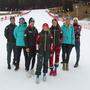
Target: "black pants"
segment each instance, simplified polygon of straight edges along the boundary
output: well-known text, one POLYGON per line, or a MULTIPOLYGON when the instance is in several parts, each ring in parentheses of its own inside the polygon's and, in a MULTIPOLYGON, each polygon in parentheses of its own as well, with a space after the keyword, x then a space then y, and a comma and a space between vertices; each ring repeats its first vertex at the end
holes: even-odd
POLYGON ((79 63, 80 55, 80 42, 76 40, 75 43, 76 56, 76 63, 79 63))
POLYGON ((9 43, 8 41, 7 46, 7 64, 10 65, 11 61, 11 54, 13 50, 13 56, 14 54, 13 59, 13 64, 15 61, 15 43, 9 43))
POLYGON ((43 67, 43 73, 45 73, 45 75, 48 71, 48 61, 50 57, 50 53, 49 52, 45 52, 41 54, 39 53, 37 57, 37 62, 36 75, 41 75, 41 71, 43 67))
POLYGON ((67 44, 63 44, 62 47, 62 55, 63 63, 69 63, 70 54, 73 47, 72 45, 67 44))
POLYGON ((16 67, 19 67, 20 58, 22 49, 23 49, 25 60, 25 66, 26 64, 27 56, 25 47, 20 46, 16 46, 15 55, 16 67))
POLYGON ((30 52, 25 54, 27 54, 27 57, 25 65, 27 70, 29 70, 30 64, 32 60, 31 69, 33 69, 35 64, 35 60, 36 52, 30 52))

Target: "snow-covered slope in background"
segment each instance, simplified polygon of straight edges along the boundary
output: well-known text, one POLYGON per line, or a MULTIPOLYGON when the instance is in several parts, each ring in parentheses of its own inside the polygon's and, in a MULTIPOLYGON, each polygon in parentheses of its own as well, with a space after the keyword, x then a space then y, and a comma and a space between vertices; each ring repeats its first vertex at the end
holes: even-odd
MULTIPOLYGON (((47 81, 48 82, 42 82, 42 79, 41 82, 38 86, 35 82, 35 77, 31 78, 27 78, 26 74, 27 74, 24 69, 24 59, 23 55, 21 56, 20 69, 20 70, 16 72, 15 73, 13 65, 11 71, 7 70, 6 55, 6 40, 4 36, 4 30, 5 26, 9 24, 9 20, 5 20, 5 21, 0 22, 0 90, 90 90, 90 30, 85 30, 83 27, 81 34, 81 51, 80 66, 76 69, 73 68, 75 61, 75 51, 74 47, 73 50, 71 54, 70 63, 70 70, 71 71, 67 72, 62 71, 62 67, 61 63, 58 69, 58 73, 57 77, 50 77, 48 74, 47 81)), ((46 12, 46 10, 33 10, 28 14, 23 16, 26 20, 28 23, 28 19, 31 17, 33 17, 35 20, 35 26, 37 27, 38 31, 41 31, 42 25, 45 22, 47 22, 51 27, 51 23, 52 19, 46 12)), ((18 19, 19 17, 16 18, 16 22, 18 25, 18 19)), ((60 23, 61 26, 62 24, 62 22, 58 22, 60 23)), ((83 21, 83 23, 85 22, 86 24, 86 21, 83 21)))

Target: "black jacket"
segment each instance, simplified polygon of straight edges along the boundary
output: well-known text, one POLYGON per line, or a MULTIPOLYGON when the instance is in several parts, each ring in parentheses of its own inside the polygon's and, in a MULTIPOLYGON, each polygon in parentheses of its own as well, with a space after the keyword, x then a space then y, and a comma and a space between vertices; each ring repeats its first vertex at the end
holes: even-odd
POLYGON ((38 37, 37 42, 39 46, 39 52, 42 53, 45 51, 50 52, 51 44, 54 44, 52 43, 53 39, 53 38, 50 32, 50 30, 46 31, 42 30, 39 34, 38 37))
POLYGON ((8 24, 10 25, 6 26, 4 33, 5 38, 6 36, 7 42, 13 43, 17 42, 16 41, 14 37, 14 30, 16 26, 15 24, 8 24))
POLYGON ((27 29, 25 31, 24 35, 25 47, 27 48, 36 49, 36 39, 38 35, 38 32, 36 28, 34 26, 33 28, 27 27, 27 29))

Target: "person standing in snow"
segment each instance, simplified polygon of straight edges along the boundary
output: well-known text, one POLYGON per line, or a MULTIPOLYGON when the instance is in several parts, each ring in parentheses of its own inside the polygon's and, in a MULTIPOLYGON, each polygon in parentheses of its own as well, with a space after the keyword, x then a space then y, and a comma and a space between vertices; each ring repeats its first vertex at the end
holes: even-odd
POLYGON ((33 70, 35 62, 36 50, 36 41, 38 34, 38 32, 35 26, 34 25, 35 22, 33 18, 30 18, 29 20, 29 24, 26 30, 25 31, 24 36, 25 44, 26 52, 28 53, 26 53, 28 57, 26 61, 26 66, 25 64, 26 68, 26 71, 29 71, 30 63, 32 58, 32 64, 30 72, 30 75, 33 75, 34 73, 34 68, 33 70))
POLYGON ((27 56, 26 53, 25 45, 24 38, 24 33, 27 27, 27 23, 26 23, 24 18, 22 16, 19 20, 19 26, 16 27, 14 31, 14 36, 16 40, 16 46, 15 55, 16 65, 15 70, 18 70, 19 69, 19 65, 21 53, 21 52, 23 48, 25 60, 25 64, 26 62, 27 56))
POLYGON ((78 18, 75 17, 73 20, 73 24, 75 33, 75 44, 76 56, 76 62, 74 66, 76 69, 78 67, 80 56, 80 37, 81 27, 78 23, 78 18))
POLYGON ((69 69, 69 65, 68 67, 69 62, 70 54, 74 45, 75 45, 75 36, 74 29, 73 25, 70 24, 70 17, 66 17, 66 21, 65 22, 62 26, 61 28, 63 35, 62 49, 62 55, 63 65, 62 69, 65 71, 68 71, 69 69))
POLYGON ((62 32, 57 20, 55 19, 52 20, 52 25, 50 29, 52 31, 50 31, 53 37, 53 48, 49 51, 51 51, 50 56, 50 67, 51 71, 50 72, 50 76, 56 76, 57 74, 57 68, 59 65, 59 60, 61 48, 62 40, 62 32), (54 52, 55 54, 55 63, 54 61, 54 57, 53 59, 54 56, 54 52))
POLYGON ((40 83, 40 77, 42 68, 43 66, 43 81, 46 81, 46 75, 48 71, 48 61, 50 58, 50 50, 52 42, 52 38, 53 38, 51 35, 49 27, 47 23, 44 23, 42 27, 42 30, 39 34, 37 39, 38 47, 38 53, 37 60, 36 73, 35 72, 36 76, 36 82, 37 84, 40 83))
POLYGON ((13 49, 14 58, 13 59, 13 65, 15 65, 15 46, 16 42, 13 34, 14 32, 14 30, 16 26, 15 21, 15 17, 10 17, 10 24, 7 26, 6 27, 4 33, 5 38, 6 36, 7 42, 7 59, 8 69, 11 69, 11 64, 10 66, 11 60, 11 55, 13 49))

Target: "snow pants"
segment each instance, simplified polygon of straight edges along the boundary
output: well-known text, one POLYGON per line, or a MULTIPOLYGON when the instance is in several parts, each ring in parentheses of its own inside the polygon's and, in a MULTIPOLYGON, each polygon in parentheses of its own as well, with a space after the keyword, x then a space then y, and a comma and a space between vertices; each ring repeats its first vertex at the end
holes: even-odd
POLYGON ((32 60, 31 69, 35 68, 34 67, 35 63, 36 52, 30 52, 25 54, 27 54, 26 64, 25 62, 26 70, 29 70, 30 64, 32 60))
POLYGON ((46 51, 42 53, 38 53, 37 60, 37 66, 36 71, 36 75, 41 75, 41 71, 43 67, 43 72, 45 75, 48 71, 48 62, 50 55, 50 53, 46 51))
POLYGON ((54 66, 57 67, 59 66, 59 60, 61 48, 61 46, 54 46, 53 49, 50 54, 50 67, 52 70, 54 66), (55 62, 54 59, 54 52, 55 54, 55 62))

